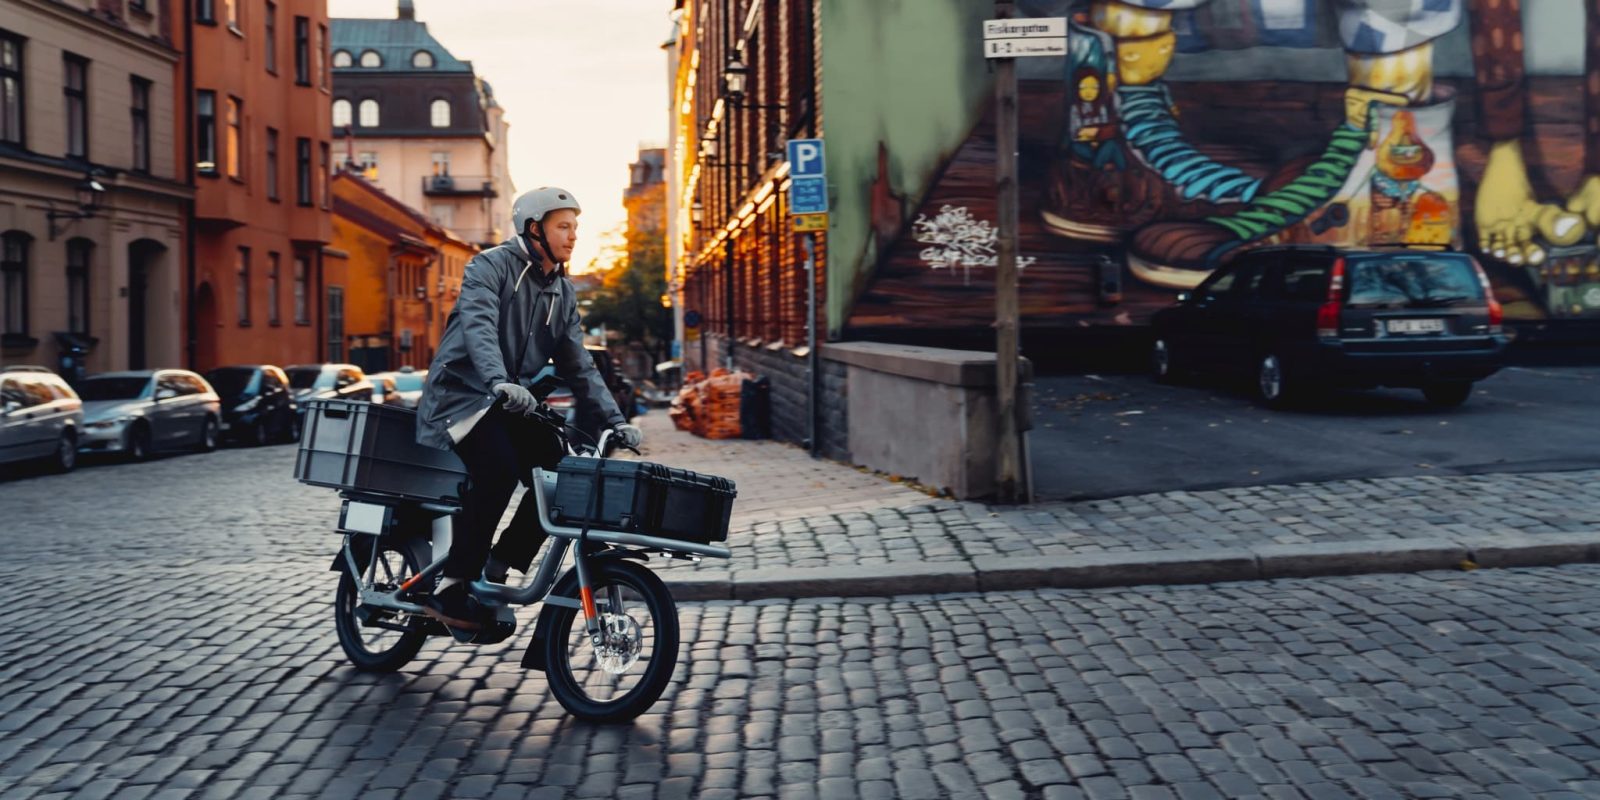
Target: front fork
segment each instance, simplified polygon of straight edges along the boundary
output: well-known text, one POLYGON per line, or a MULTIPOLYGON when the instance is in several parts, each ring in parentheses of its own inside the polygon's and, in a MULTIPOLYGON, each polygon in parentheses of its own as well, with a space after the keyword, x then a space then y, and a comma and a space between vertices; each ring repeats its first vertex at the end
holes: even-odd
POLYGON ((580 602, 585 619, 585 629, 595 647, 601 647, 604 643, 604 632, 601 618, 598 613, 594 598, 593 585, 585 552, 587 547, 581 543, 574 551, 574 562, 579 584, 580 602))

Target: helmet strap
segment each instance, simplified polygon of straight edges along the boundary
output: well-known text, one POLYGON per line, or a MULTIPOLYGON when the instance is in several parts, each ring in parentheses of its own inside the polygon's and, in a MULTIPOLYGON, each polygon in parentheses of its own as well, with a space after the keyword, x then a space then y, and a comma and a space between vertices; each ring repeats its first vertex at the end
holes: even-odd
MULTIPOLYGON (((558 273, 565 265, 558 260, 550 249, 544 233, 543 224, 542 220, 538 220, 533 223, 537 232, 526 235, 533 240, 538 242, 543 252, 550 262, 556 264, 558 273)), ((531 245, 529 250, 532 251, 531 245)))

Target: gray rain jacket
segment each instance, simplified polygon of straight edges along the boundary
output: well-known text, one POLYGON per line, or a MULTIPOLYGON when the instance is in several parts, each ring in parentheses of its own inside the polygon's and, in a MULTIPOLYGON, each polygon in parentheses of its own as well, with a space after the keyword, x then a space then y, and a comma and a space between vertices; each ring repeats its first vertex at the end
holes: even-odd
POLYGON ((542 254, 526 255, 519 242, 513 239, 473 257, 467 264, 459 296, 449 316, 417 410, 417 442, 442 449, 451 449, 494 402, 493 387, 500 382, 517 382, 527 387, 547 363, 553 360, 557 374, 566 381, 581 404, 596 404, 610 426, 626 421, 583 343, 575 286, 564 274, 544 284, 542 254))

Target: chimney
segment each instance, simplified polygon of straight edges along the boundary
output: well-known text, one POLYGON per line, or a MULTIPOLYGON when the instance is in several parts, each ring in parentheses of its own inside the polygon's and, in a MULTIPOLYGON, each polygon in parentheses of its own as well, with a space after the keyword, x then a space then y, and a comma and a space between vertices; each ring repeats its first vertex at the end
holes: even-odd
POLYGON ((413 0, 399 0, 398 5, 398 19, 405 20, 415 20, 415 14, 413 0))

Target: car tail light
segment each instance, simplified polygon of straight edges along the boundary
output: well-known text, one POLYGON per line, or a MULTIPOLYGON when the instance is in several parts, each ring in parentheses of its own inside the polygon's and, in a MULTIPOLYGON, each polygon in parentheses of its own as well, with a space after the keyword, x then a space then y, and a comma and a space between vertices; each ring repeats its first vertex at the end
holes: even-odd
POLYGON ((1339 257, 1334 262, 1331 270, 1326 300, 1319 308, 1317 316, 1317 333, 1320 338, 1336 338, 1340 331, 1340 316, 1345 268, 1345 258, 1339 257))
POLYGON ((1489 330, 1489 334, 1501 334, 1503 330, 1503 308, 1494 295, 1493 289, 1486 272, 1474 259, 1473 264, 1487 301, 1489 330))

